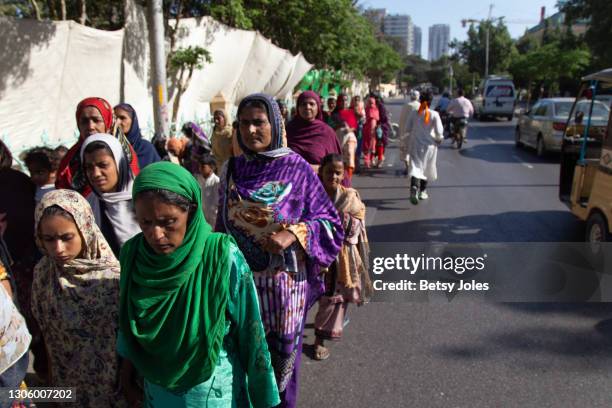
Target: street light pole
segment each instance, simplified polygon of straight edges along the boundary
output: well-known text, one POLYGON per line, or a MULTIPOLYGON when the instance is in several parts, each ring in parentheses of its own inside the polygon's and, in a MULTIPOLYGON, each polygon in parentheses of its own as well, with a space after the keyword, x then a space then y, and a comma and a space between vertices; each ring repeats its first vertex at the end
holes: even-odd
POLYGON ((485 78, 489 77, 488 76, 489 70, 489 25, 487 24, 486 32, 485 49, 485 78))
POLYGON ((453 72, 452 61, 449 65, 449 93, 452 97, 453 93, 453 82, 454 70, 453 72))
POLYGON ((150 33, 151 63, 152 72, 153 98, 155 133, 164 137, 168 137, 169 133, 167 95, 166 70, 165 57, 166 59, 163 15, 162 0, 147 0, 150 33))
POLYGON ((492 14, 493 4, 490 4, 489 8, 489 12, 487 21, 486 32, 485 58, 485 78, 487 78, 489 73, 489 58, 490 36, 490 29, 492 25, 492 14))

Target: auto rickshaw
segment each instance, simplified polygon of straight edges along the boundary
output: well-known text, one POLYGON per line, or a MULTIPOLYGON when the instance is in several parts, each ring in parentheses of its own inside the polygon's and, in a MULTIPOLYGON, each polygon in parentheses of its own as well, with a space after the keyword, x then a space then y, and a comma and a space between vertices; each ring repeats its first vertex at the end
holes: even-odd
POLYGON ((567 204, 573 214, 586 223, 585 240, 592 243, 611 241, 612 221, 612 122, 610 118, 610 102, 612 98, 612 68, 584 77, 564 130, 561 152, 561 166, 559 192, 560 200, 567 204), (593 108, 596 101, 604 102, 607 110, 597 109, 596 115, 593 108))

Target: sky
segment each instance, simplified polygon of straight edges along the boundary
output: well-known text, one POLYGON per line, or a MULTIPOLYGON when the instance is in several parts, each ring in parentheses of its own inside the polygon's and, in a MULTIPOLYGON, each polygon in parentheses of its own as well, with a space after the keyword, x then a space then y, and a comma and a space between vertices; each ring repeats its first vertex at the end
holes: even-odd
POLYGON ((428 28, 435 24, 450 24, 450 39, 466 40, 467 27, 463 28, 461 24, 461 19, 486 19, 489 12, 489 5, 493 3, 492 17, 505 17, 506 24, 512 37, 517 38, 523 34, 526 28, 530 28, 539 22, 541 6, 546 6, 546 17, 554 14, 557 10, 556 6, 557 0, 500 0, 496 1, 488 0, 438 0, 428 1, 406 0, 361 0, 360 4, 365 8, 386 8, 388 14, 406 14, 410 15, 414 24, 421 27, 423 35, 422 42, 422 56, 427 59, 428 43, 428 28))

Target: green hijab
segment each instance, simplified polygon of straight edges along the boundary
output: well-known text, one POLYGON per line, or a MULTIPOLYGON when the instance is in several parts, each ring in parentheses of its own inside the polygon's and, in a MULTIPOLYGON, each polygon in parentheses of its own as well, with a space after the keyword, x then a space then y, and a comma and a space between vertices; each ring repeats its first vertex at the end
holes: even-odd
POLYGON ((213 233, 203 217, 200 186, 187 170, 171 162, 158 162, 145 167, 135 179, 133 187, 133 197, 145 190, 165 189, 183 196, 198 205, 187 228, 183 242, 173 253, 166 255, 156 254, 146 242, 142 232, 125 243, 121 251, 120 308, 120 328, 126 343, 127 357, 147 380, 175 392, 183 392, 209 379, 215 369, 225 332, 225 315, 229 294, 229 273, 230 269, 229 248, 232 238, 225 234, 213 233))

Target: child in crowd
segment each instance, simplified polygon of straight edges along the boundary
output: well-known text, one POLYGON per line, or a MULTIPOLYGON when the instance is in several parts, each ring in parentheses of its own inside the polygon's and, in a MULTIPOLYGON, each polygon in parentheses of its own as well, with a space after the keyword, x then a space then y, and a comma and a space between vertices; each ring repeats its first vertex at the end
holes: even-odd
POLYGON ((35 198, 36 202, 40 202, 44 194, 55 189, 55 184, 56 174, 59 164, 58 154, 52 149, 45 147, 36 147, 26 152, 24 161, 29 171, 32 181, 37 187, 35 198))
POLYGON ((216 163, 214 157, 207 155, 200 158, 200 172, 196 176, 202 191, 202 203, 204 215, 207 222, 214 227, 216 222, 219 197, 219 185, 220 179, 215 173, 216 163))
POLYGON ((341 120, 340 127, 336 128, 336 133, 342 148, 342 154, 344 166, 346 170, 346 177, 348 180, 348 185, 351 185, 352 177, 356 164, 356 160, 357 138, 353 129, 348 126, 347 122, 341 120))
POLYGON ((372 285, 368 273, 368 262, 369 250, 365 224, 366 209, 356 189, 341 186, 345 171, 342 157, 336 154, 329 154, 323 158, 319 170, 319 176, 327 193, 332 201, 342 220, 345 235, 342 248, 337 258, 325 274, 325 285, 326 291, 319 301, 319 307, 314 324, 316 337, 314 347, 314 356, 316 360, 323 360, 329 358, 329 351, 324 345, 324 340, 339 340, 342 335, 348 304, 353 303, 360 305, 367 302, 372 292, 372 285))
POLYGON ((54 149, 55 155, 56 153, 56 158, 58 162, 59 163, 67 153, 69 149, 65 146, 63 145, 59 145, 54 149))

